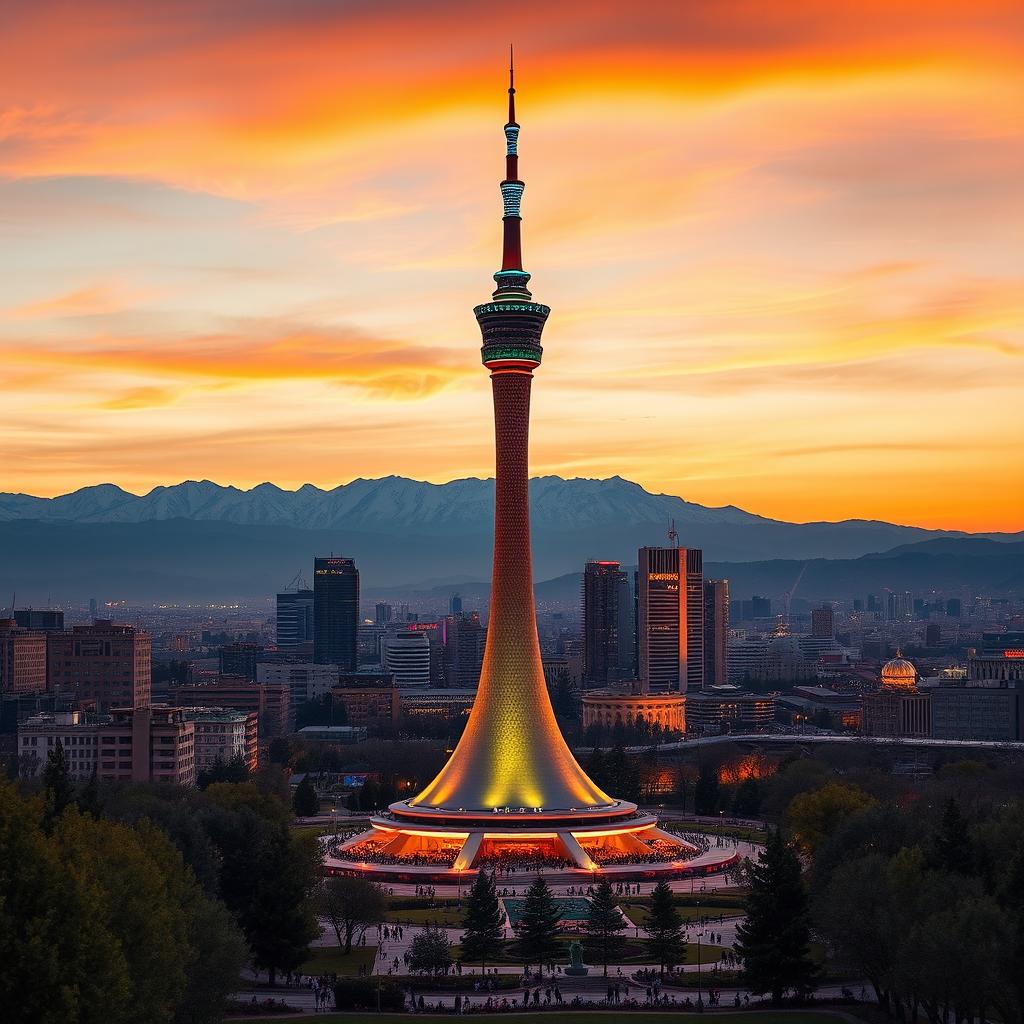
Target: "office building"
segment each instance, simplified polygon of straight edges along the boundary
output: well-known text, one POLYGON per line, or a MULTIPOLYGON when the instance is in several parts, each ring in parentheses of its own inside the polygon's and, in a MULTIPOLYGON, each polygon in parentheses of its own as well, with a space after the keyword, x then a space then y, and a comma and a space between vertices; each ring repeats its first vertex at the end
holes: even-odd
POLYGON ((218 654, 220 675, 236 677, 242 677, 251 681, 255 681, 257 676, 257 666, 262 659, 264 652, 262 647, 256 643, 246 642, 235 642, 221 647, 218 654))
POLYGON ((478 612, 460 612, 447 615, 444 623, 443 674, 446 686, 465 689, 473 689, 478 685, 486 640, 486 628, 482 625, 478 612))
POLYGON ((185 720, 193 723, 196 772, 208 771, 218 764, 226 764, 240 758, 251 773, 258 769, 258 712, 206 707, 182 708, 185 720))
POLYGON ((932 735, 938 739, 996 741, 1007 742, 1021 740, 1024 736, 1022 729, 1022 716, 1024 712, 1024 691, 1019 684, 998 686, 941 686, 930 690, 931 703, 932 735))
POLYGON ((314 661, 321 664, 333 664, 346 671, 354 671, 357 667, 357 634, 359 615, 359 573, 352 558, 332 557, 317 557, 314 562, 314 661))
POLYGON ((714 735, 729 732, 759 732, 768 730, 775 719, 775 698, 769 695, 750 693, 728 685, 720 685, 687 695, 686 710, 686 720, 687 732, 695 734, 714 735))
POLYGON ((45 633, 18 626, 16 619, 0 619, 0 694, 7 695, 44 693, 47 688, 47 641, 45 633))
POLYGON ((268 738, 284 735, 289 731, 290 701, 290 686, 285 683, 256 683, 244 678, 221 677, 214 681, 201 684, 189 684, 171 688, 170 692, 172 703, 179 707, 215 707, 257 712, 258 717, 259 735, 268 738))
POLYGON ((70 777, 75 782, 88 781, 97 767, 97 748, 96 741, 97 715, 78 711, 56 711, 35 714, 20 723, 17 728, 17 747, 19 762, 19 773, 24 777, 37 777, 44 771, 49 755, 56 749, 58 742, 63 748, 70 777))
POLYGON ((834 639, 834 615, 833 608, 829 606, 823 606, 812 610, 811 615, 811 637, 818 639, 834 639))
POLYGON ((582 585, 583 607, 583 662, 584 684, 585 688, 606 687, 633 676, 632 623, 633 602, 628 583, 628 574, 622 570, 619 561, 593 561, 586 562, 582 585))
POLYGON ((375 606, 375 624, 383 626, 391 622, 393 618, 393 608, 391 604, 382 602, 378 602, 375 606))
POLYGON ((338 726, 312 725, 299 729, 297 735, 303 739, 312 742, 345 745, 349 745, 365 741, 368 737, 368 732, 365 727, 349 725, 338 726))
POLYGON ((431 684, 431 659, 430 640, 425 631, 419 630, 405 630, 383 640, 383 663, 385 670, 393 675, 399 688, 421 687, 426 689, 431 684))
POLYGON ((292 653, 312 659, 314 638, 314 591, 310 589, 299 589, 278 593, 276 599, 276 645, 279 652, 292 653))
POLYGON ((391 673, 360 672, 343 674, 338 684, 331 690, 335 704, 344 708, 345 721, 351 725, 377 729, 391 730, 398 724, 400 710, 399 693, 391 673))
POLYGON ((92 625, 75 625, 72 631, 47 633, 48 686, 51 690, 74 699, 81 705, 91 705, 96 711, 106 711, 114 707, 144 707, 151 702, 151 636, 128 625, 113 624, 110 620, 97 619, 92 625))
POLYGON ((196 770, 195 759, 194 724, 187 720, 183 709, 158 705, 132 708, 111 708, 108 721, 99 723, 96 730, 97 776, 102 781, 160 782, 186 786, 194 785, 196 770))
POLYGON ((27 630, 46 632, 63 632, 65 628, 64 621, 64 611, 57 609, 15 609, 14 616, 17 625, 27 630))
POLYGON ((292 709, 308 701, 319 700, 328 693, 338 684, 339 674, 337 666, 312 663, 262 662, 256 666, 256 682, 263 684, 283 684, 288 686, 290 693, 289 701, 292 709))
POLYGON ((728 642, 729 620, 729 580, 705 579, 704 584, 704 688, 728 684, 728 642))
POLYGON ((699 549, 646 547, 639 550, 636 580, 638 674, 644 692, 686 691, 702 689, 704 673, 704 595, 702 565, 702 553, 699 549))

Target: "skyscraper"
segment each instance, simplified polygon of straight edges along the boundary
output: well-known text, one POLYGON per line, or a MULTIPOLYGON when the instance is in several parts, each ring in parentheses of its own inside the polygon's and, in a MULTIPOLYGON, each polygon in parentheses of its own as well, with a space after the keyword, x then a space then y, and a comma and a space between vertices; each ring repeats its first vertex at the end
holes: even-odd
POLYGON ((644 692, 659 692, 702 688, 704 677, 704 595, 702 565, 702 551, 698 549, 645 547, 639 550, 636 581, 637 625, 637 644, 639 676, 644 692))
POLYGON ((832 639, 834 635, 834 613, 832 607, 826 605, 812 610, 811 615, 811 637, 822 639, 832 639))
POLYGON ((632 610, 627 575, 617 561, 587 561, 583 577, 583 678, 585 688, 603 687, 632 676, 632 645, 631 640, 632 610))
POLYGON ((276 600, 277 617, 276 628, 276 643, 280 651, 312 655, 314 632, 314 591, 310 589, 295 589, 297 590, 278 593, 276 600))
POLYGON ((729 580, 719 580, 705 579, 704 584, 704 687, 728 684, 729 580))
POLYGON ((402 688, 417 687, 425 688, 429 686, 431 681, 431 657, 430 642, 426 632, 419 630, 401 631, 393 636, 386 638, 383 643, 383 660, 385 670, 394 675, 396 685, 402 688))
POLYGON ((443 655, 445 684, 449 687, 464 689, 474 689, 478 686, 486 638, 486 631, 480 620, 479 612, 460 612, 447 615, 444 624, 444 648, 443 655))
POLYGON ((330 556, 314 558, 314 662, 324 664, 336 664, 343 671, 354 671, 357 666, 357 632, 359 613, 359 573, 352 558, 330 556))

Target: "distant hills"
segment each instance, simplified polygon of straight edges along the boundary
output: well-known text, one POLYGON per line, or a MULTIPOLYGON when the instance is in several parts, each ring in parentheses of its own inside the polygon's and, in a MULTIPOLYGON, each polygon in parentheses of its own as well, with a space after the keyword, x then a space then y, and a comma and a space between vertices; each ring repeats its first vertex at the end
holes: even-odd
MULTIPOLYGON (((313 554, 342 553, 357 557, 368 590, 401 586, 426 589, 489 577, 493 510, 493 480, 462 479, 438 486, 394 476, 324 490, 308 485, 289 492, 268 483, 246 490, 193 480, 137 496, 107 483, 51 499, 0 493, 0 593, 15 589, 27 599, 42 600, 47 594, 74 599, 95 593, 141 600, 246 598, 273 594, 301 569, 308 577, 313 554)), ((821 579, 822 595, 865 590, 858 580, 895 577, 872 587, 912 585, 901 578, 905 568, 921 578, 950 580, 1002 562, 1006 585, 1011 586, 1024 533, 972 535, 860 520, 798 524, 764 518, 735 507, 709 508, 673 496, 651 493, 624 478, 568 480, 552 476, 531 480, 535 575, 540 580, 577 572, 588 557, 612 558, 634 565, 638 546, 666 544, 668 524, 674 518, 681 543, 703 548, 710 571, 731 576, 737 596, 753 591, 772 594, 789 588, 801 562, 810 560, 800 592, 811 597, 821 579)))

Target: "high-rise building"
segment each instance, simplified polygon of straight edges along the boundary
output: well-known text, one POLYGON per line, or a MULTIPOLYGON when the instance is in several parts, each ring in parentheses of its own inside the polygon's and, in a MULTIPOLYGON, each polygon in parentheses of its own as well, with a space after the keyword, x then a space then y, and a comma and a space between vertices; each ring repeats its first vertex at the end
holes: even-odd
POLYGON ((462 613, 463 609, 463 604, 461 596, 458 592, 451 595, 449 603, 449 613, 452 615, 457 615, 462 613))
POLYGON ((242 760, 251 773, 258 769, 258 712, 218 708, 200 707, 195 708, 182 708, 185 720, 194 723, 195 764, 197 772, 213 768, 218 764, 227 764, 236 759, 242 760))
POLYGON ((65 630, 64 617, 64 611, 57 609, 28 609, 15 609, 14 617, 18 626, 29 630, 45 632, 61 632, 65 630))
POLYGON ((291 710, 308 701, 320 700, 338 684, 339 672, 335 665, 289 662, 260 662, 256 668, 256 679, 257 683, 286 684, 289 688, 291 710))
POLYGON ((375 606, 375 623, 378 625, 385 625, 391 622, 393 618, 393 606, 385 602, 377 602, 375 606))
POLYGON ((98 712, 113 708, 148 706, 151 698, 151 665, 152 643, 150 635, 128 625, 114 624, 110 620, 98 619, 90 625, 77 625, 69 632, 47 634, 48 683, 50 689, 83 703, 93 704, 98 712))
POLYGON ((475 689, 479 681, 486 639, 486 630, 481 622, 479 612, 455 612, 447 616, 444 625, 444 638, 443 659, 445 686, 464 689, 475 689))
POLYGON ((822 639, 832 639, 834 635, 834 614, 832 606, 824 606, 811 610, 811 637, 822 639))
POLYGON ((196 772, 195 757, 195 725, 185 717, 184 709, 156 705, 131 708, 111 708, 110 721, 98 723, 96 731, 98 779, 105 781, 161 782, 184 786, 194 785, 196 772))
POLYGON ((24 628, 18 625, 16 619, 0 619, 0 694, 20 694, 43 693, 47 688, 47 641, 45 633, 24 628))
POLYGON ((727 685, 728 681, 729 584, 728 580, 705 579, 704 584, 704 687, 727 685))
POLYGON ((586 688, 604 687, 632 676, 632 602, 628 584, 628 576, 617 561, 592 561, 586 563, 582 584, 583 598, 583 662, 584 684, 586 688))
POLYGON ((254 681, 257 675, 257 666, 262 659, 263 649, 259 644, 239 641, 221 647, 219 653, 219 671, 221 675, 238 676, 254 681))
POLYGON ((278 593, 276 599, 276 643, 279 651, 298 654, 311 657, 313 652, 314 624, 314 592, 310 589, 298 589, 278 593))
POLYGON ((184 707, 215 707, 257 712, 258 716, 258 725, 260 736, 268 738, 287 734, 290 712, 290 689, 287 683, 256 683, 242 677, 225 676, 205 684, 189 684, 171 688, 170 694, 173 705, 184 707))
POLYGON ((357 666, 357 634, 359 614, 359 573, 352 558, 330 556, 316 558, 314 564, 314 661, 323 664, 333 664, 345 671, 354 671, 357 666))
POLYGON ((383 662, 385 671, 393 674, 398 688, 420 687, 425 688, 430 686, 431 678, 431 658, 430 641, 424 630, 407 630, 386 638, 383 642, 383 662))
POLYGON ((637 644, 639 676, 644 692, 685 691, 702 688, 704 676, 704 594, 701 549, 644 547, 638 551, 638 568, 636 576, 637 644))
POLYGON ((960 618, 961 617, 962 609, 961 599, 955 598, 949 598, 946 603, 946 616, 960 618))

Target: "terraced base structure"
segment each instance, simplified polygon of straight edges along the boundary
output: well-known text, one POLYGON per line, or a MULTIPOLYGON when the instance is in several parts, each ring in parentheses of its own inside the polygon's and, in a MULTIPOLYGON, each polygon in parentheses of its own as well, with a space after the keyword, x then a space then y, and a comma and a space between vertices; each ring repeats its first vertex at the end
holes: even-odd
POLYGON ((482 360, 490 373, 494 401, 496 457, 495 530, 489 626, 478 693, 464 735, 441 773, 417 796, 392 804, 387 812, 371 818, 371 829, 333 848, 325 864, 330 872, 365 872, 381 878, 451 880, 484 866, 588 873, 609 872, 619 878, 717 870, 729 857, 693 857, 698 851, 678 837, 659 829, 655 817, 599 789, 576 761, 558 729, 542 671, 533 593, 528 495, 528 445, 531 384, 542 357, 541 336, 550 308, 533 301, 521 258, 520 205, 524 184, 518 177, 518 125, 514 114, 515 88, 510 69, 509 116, 506 126, 506 176, 500 187, 504 203, 502 264, 491 299, 474 310, 483 337, 482 360))

